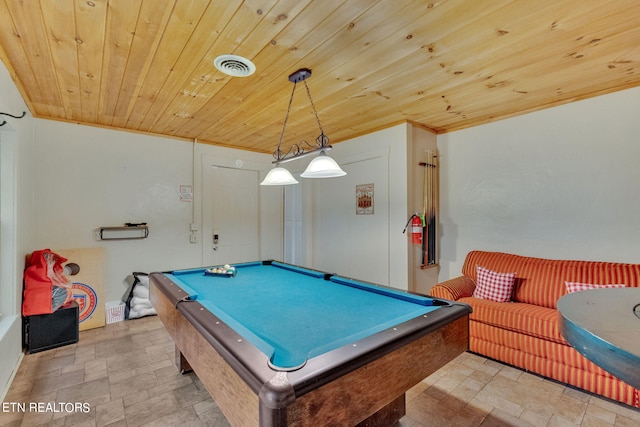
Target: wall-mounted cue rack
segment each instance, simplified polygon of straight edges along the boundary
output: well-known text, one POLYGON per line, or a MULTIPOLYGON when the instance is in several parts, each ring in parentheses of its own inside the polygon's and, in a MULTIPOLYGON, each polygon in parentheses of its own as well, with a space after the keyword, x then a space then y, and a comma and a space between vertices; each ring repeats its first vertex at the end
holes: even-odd
POLYGON ((423 230, 422 249, 422 261, 421 268, 426 268, 437 264, 437 249, 438 209, 438 190, 439 186, 438 173, 438 157, 436 152, 431 150, 425 150, 426 161, 418 164, 424 168, 423 195, 423 210, 425 217, 425 225, 423 230))

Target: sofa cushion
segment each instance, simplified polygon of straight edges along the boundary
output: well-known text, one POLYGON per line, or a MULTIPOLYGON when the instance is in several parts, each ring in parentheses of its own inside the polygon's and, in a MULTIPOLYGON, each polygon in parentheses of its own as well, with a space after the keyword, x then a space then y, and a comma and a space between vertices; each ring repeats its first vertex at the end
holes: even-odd
POLYGON ((499 302, 507 302, 511 300, 511 295, 513 288, 516 273, 499 273, 489 269, 477 265, 477 283, 473 295, 474 297, 499 302))
POLYGON ((608 288, 622 288, 627 286, 623 284, 592 284, 576 282, 571 282, 565 281, 565 285, 568 293, 578 292, 586 290, 608 288))
MULTIPOLYGON (((519 333, 567 345, 559 329, 559 320, 557 310, 530 304, 514 302, 503 303, 472 297, 468 297, 458 300, 472 306, 473 310, 470 316, 470 320, 494 326, 519 333)), ((492 341, 492 337, 482 337, 486 340, 492 341)))
POLYGON ((640 283, 640 264, 629 264, 605 262, 567 260, 555 260, 527 257, 497 252, 473 251, 467 255, 461 273, 477 281, 476 266, 481 266, 497 272, 517 272, 512 300, 519 302, 533 304, 550 308, 556 308, 558 299, 567 293, 564 281, 591 283, 623 283, 630 287, 638 287, 640 283))

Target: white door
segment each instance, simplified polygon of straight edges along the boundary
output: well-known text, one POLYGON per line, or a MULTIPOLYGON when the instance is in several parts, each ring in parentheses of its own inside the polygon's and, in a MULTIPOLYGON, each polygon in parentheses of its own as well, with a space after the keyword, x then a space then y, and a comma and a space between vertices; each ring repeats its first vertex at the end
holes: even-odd
POLYGON ((305 254, 303 243, 303 235, 302 192, 302 185, 289 185, 284 187, 284 261, 288 263, 299 265, 305 265, 305 254))
POLYGON ((203 212, 204 242, 203 246, 204 264, 209 265, 230 264, 242 262, 259 260, 260 253, 259 228, 260 209, 259 202, 259 173, 255 170, 241 169, 214 166, 208 168, 210 173, 206 173, 204 185, 204 200, 205 204, 203 212))

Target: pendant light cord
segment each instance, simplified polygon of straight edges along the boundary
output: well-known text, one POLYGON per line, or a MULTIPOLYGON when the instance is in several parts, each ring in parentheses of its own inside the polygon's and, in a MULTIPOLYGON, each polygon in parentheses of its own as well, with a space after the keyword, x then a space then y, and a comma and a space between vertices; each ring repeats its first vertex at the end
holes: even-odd
MULTIPOLYGON (((293 100, 297 84, 295 81, 292 91, 288 105, 286 114, 280 138, 275 156, 276 160, 281 160, 283 156, 282 157, 281 145, 283 141, 284 136, 293 100)), ((306 81, 305 84, 306 86, 306 81)))
MULTIPOLYGON (((309 88, 306 82, 306 80, 302 81, 304 82, 307 94, 314 113, 316 119, 318 124, 321 136, 324 136, 324 133, 315 105, 311 96, 309 88)), ((295 90, 295 85, 294 88, 295 90)))

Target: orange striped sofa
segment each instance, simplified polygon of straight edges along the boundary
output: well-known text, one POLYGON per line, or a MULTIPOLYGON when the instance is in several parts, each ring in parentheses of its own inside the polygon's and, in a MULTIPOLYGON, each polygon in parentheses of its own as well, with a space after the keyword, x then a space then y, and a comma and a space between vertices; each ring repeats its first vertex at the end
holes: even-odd
POLYGON ((588 360, 570 346, 562 336, 559 327, 559 314, 556 308, 557 300, 566 293, 565 281, 595 284, 624 284, 630 287, 638 287, 640 283, 640 264, 631 264, 570 260, 554 260, 528 257, 496 252, 472 251, 467 256, 463 265, 462 276, 435 285, 429 293, 435 297, 463 302, 472 306, 473 311, 470 317, 470 351, 632 406, 640 408, 640 391, 612 376, 588 360), (511 302, 499 302, 473 297, 477 276, 476 272, 478 266, 500 273, 516 273, 511 302))

